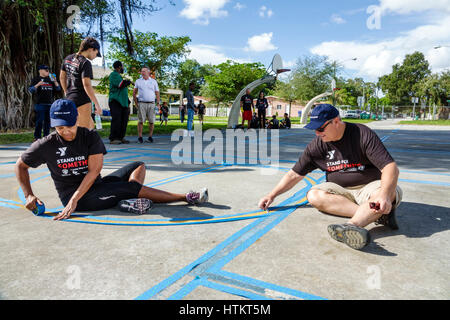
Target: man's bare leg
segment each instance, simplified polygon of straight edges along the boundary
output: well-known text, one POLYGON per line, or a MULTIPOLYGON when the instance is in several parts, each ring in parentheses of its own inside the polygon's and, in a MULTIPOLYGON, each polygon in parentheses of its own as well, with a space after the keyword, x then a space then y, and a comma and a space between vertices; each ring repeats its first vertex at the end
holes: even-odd
POLYGON ((347 198, 343 196, 334 194, 321 190, 315 189, 311 189, 307 195, 308 202, 314 207, 319 210, 326 213, 344 217, 352 218, 356 213, 359 208, 358 205, 347 198))
POLYGON ((142 137, 143 128, 143 124, 142 122, 138 122, 138 127, 137 125, 138 129, 138 137, 142 137))

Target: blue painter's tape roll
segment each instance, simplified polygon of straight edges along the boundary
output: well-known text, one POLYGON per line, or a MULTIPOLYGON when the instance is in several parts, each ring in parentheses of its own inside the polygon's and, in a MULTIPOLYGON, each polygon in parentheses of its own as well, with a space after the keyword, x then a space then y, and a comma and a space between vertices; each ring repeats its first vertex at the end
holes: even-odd
POLYGON ((45 206, 43 202, 42 204, 36 203, 36 207, 33 211, 32 209, 33 214, 37 216, 42 215, 45 211, 45 206))

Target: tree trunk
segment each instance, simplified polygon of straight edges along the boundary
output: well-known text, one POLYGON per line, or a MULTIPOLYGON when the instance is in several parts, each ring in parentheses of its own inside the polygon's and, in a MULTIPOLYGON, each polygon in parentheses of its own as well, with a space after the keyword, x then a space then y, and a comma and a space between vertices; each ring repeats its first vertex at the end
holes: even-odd
POLYGON ((34 110, 32 96, 27 90, 33 77, 37 75, 37 65, 46 63, 54 73, 59 68, 62 58, 61 26, 62 14, 62 2, 54 1, 53 6, 39 9, 46 21, 38 27, 35 18, 32 14, 31 8, 22 6, 14 2, 3 2, 0 7, 1 11, 0 22, 0 72, 0 131, 15 130, 27 128, 32 124, 31 117, 34 110))

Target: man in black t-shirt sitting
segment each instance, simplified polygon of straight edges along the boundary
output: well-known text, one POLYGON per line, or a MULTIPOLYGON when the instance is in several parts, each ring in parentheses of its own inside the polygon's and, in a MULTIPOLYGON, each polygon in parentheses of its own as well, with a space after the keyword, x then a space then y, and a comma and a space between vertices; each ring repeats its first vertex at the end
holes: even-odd
POLYGON ((333 239, 344 243, 355 249, 361 249, 370 242, 370 235, 364 227, 374 222, 386 225, 393 229, 398 229, 395 217, 395 208, 401 203, 402 191, 397 185, 399 171, 395 162, 376 134, 365 125, 348 123, 342 121, 339 116, 339 111, 330 104, 322 104, 315 107, 311 113, 310 122, 305 128, 315 131, 316 137, 305 149, 298 161, 271 192, 260 200, 259 207, 266 211, 277 196, 291 189, 309 173, 318 168, 326 172, 326 182, 312 187, 307 196, 309 203, 320 211, 331 214, 350 218, 349 223, 328 225, 328 232, 333 239))
POLYGON ((180 201, 188 202, 190 204, 199 204, 208 201, 208 190, 204 188, 198 192, 190 192, 186 194, 176 194, 143 186, 146 171, 145 164, 141 162, 131 163, 102 178, 100 174, 103 164, 103 157, 107 152, 103 143, 97 132, 77 125, 78 112, 75 103, 69 100, 59 99, 52 104, 50 111, 51 125, 57 131, 33 143, 21 156, 17 161, 15 170, 17 177, 26 199, 25 207, 30 210, 35 210, 36 203, 43 204, 32 191, 28 170, 30 167, 35 168, 43 164, 47 165, 64 209, 53 219, 57 220, 66 219, 76 210, 81 211, 93 211, 111 208, 118 204, 121 210, 139 214, 146 213, 152 206, 152 202, 165 203, 180 201))

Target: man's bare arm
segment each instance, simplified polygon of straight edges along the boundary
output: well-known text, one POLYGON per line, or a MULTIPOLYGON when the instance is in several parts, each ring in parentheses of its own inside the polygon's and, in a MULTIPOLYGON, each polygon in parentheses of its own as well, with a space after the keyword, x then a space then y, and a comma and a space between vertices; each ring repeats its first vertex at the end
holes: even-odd
POLYGON ((280 181, 272 191, 260 200, 258 205, 262 210, 267 210, 270 205, 274 200, 278 196, 288 191, 301 181, 305 177, 298 174, 291 169, 290 171, 286 173, 280 181))

